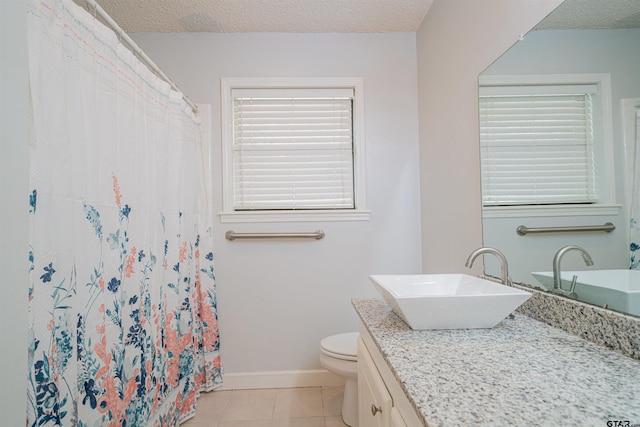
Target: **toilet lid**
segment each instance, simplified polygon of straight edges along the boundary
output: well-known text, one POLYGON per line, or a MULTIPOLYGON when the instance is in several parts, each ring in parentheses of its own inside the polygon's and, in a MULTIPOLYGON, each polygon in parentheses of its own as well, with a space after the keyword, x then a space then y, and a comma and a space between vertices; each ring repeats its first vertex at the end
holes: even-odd
POLYGON ((321 340, 321 348, 329 352, 336 354, 354 357, 357 357, 357 339, 359 334, 356 332, 347 333, 339 334, 327 337, 321 340))

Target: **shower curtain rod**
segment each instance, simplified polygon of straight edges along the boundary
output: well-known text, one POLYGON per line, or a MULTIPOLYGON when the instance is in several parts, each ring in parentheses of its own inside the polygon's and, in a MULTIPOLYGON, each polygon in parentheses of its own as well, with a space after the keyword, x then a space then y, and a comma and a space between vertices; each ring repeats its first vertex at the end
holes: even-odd
MULTIPOLYGON (((85 0, 88 6, 104 20, 115 32, 122 42, 123 39, 128 44, 130 49, 151 68, 153 72, 164 80, 176 91, 182 93, 179 89, 173 82, 144 52, 126 33, 108 14, 95 0, 85 0)), ((198 107, 183 94, 183 99, 191 108, 194 113, 198 111, 198 107)))

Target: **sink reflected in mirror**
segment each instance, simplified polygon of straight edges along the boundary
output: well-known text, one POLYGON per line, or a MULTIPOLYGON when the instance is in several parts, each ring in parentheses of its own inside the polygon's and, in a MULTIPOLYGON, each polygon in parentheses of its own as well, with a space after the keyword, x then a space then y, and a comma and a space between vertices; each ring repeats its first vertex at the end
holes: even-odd
POLYGON ((369 278, 392 310, 414 330, 436 329, 470 329, 494 327, 524 302, 531 297, 531 293, 515 288, 465 274, 418 274, 414 275, 371 275, 369 278))
MULTIPOLYGON (((527 77, 547 81, 568 76, 578 79, 604 78, 602 87, 609 97, 593 110, 600 130, 593 135, 593 141, 598 147, 592 160, 597 164, 589 178, 600 180, 586 204, 567 201, 507 205, 485 200, 483 208, 483 245, 499 249, 509 260, 510 274, 514 283, 541 288, 533 272, 552 271, 554 254, 566 245, 578 245, 590 253, 600 270, 612 275, 614 271, 629 271, 634 254, 630 250, 630 219, 636 217, 631 212, 632 199, 640 194, 640 189, 633 190, 633 160, 636 156, 636 126, 638 114, 635 106, 640 104, 640 2, 632 0, 565 0, 560 6, 492 64, 479 76, 485 87, 480 96, 520 96, 525 92, 496 90, 497 81, 511 88, 527 77), (607 223, 616 224, 613 232, 556 232, 522 236, 517 233, 518 226, 533 228, 567 228, 600 225, 607 223)), ((576 293, 579 300, 640 316, 633 288, 623 291, 582 283, 582 276, 578 274, 576 293), (619 297, 629 303, 607 303, 619 297)), ((583 258, 572 252, 563 258, 562 277, 585 268, 583 258)), ((485 275, 500 278, 500 267, 495 259, 485 259, 485 275)), ((570 166, 564 163, 557 165, 550 160, 551 169, 569 172, 570 166)), ((550 190, 563 190, 552 178, 550 190)), ((523 185, 513 177, 507 184, 523 185)), ((563 289, 570 290, 571 275, 563 289)), ((598 101, 597 94, 587 99, 598 101)), ((557 160, 560 155, 552 155, 550 159, 557 160)), ((483 185, 483 200, 486 193, 483 185)))
MULTIPOLYGON (((640 316, 640 270, 605 270, 561 271, 561 281, 563 289, 569 289, 573 276, 577 276, 575 291, 581 301, 633 315, 640 316)), ((552 270, 531 273, 544 290, 551 291, 554 286, 554 275, 552 270)))

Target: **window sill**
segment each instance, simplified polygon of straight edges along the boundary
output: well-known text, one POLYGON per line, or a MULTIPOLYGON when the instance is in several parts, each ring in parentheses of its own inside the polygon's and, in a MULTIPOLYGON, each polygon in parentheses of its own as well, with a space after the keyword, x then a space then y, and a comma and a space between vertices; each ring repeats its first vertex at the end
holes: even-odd
POLYGON ((484 207, 482 211, 483 218, 506 218, 529 217, 544 217, 567 216, 584 216, 607 215, 619 215, 623 206, 615 204, 586 204, 584 205, 550 206, 519 206, 497 207, 484 207))
POLYGON ((314 222, 337 221, 368 221, 370 218, 370 211, 366 210, 351 210, 337 211, 310 210, 306 211, 290 211, 234 212, 223 211, 218 214, 222 223, 250 223, 273 222, 314 222))

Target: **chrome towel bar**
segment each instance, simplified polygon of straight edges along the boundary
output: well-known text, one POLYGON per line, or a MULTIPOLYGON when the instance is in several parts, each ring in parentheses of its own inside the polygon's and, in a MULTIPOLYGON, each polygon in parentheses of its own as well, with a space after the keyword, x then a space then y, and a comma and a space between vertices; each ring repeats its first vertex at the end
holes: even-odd
POLYGON ((524 236, 528 234, 550 233, 565 232, 612 232, 615 228, 615 224, 608 222, 603 225, 585 226, 576 226, 554 227, 544 227, 530 228, 523 225, 518 226, 516 229, 517 235, 524 236))
POLYGON ((237 233, 232 230, 228 230, 225 234, 226 239, 230 241, 238 239, 271 239, 294 238, 310 238, 318 240, 324 238, 325 234, 322 230, 318 230, 314 232, 301 232, 279 233, 237 233))

